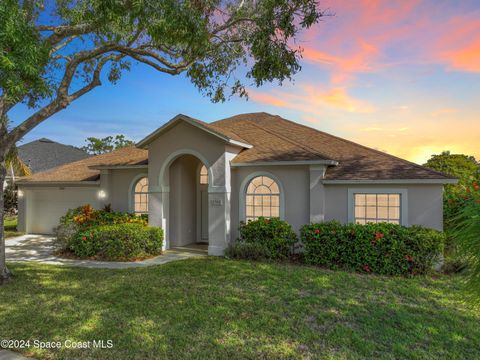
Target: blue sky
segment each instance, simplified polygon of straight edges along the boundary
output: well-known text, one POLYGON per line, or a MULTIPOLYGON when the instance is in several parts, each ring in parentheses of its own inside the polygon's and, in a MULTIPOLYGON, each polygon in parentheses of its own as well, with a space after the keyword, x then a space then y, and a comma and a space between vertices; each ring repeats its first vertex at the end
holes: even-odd
MULTIPOLYGON (((197 92, 184 76, 173 77, 156 72, 145 65, 134 65, 115 86, 104 80, 104 85, 83 97, 39 126, 26 136, 24 142, 42 137, 82 147, 85 138, 121 134, 138 141, 180 112, 205 121, 212 121, 240 113, 263 111, 281 115, 287 118, 420 163, 428 159, 431 154, 446 150, 471 154, 480 157, 479 131, 480 117, 480 1, 399 0, 395 1, 320 1, 320 6, 336 13, 300 36, 298 44, 304 48, 302 64, 303 70, 292 83, 286 83, 281 87, 271 84, 258 89, 250 88, 250 101, 236 98, 222 104, 213 104, 197 92)), ((20 105, 11 112, 10 118, 16 124, 31 111, 20 105)))

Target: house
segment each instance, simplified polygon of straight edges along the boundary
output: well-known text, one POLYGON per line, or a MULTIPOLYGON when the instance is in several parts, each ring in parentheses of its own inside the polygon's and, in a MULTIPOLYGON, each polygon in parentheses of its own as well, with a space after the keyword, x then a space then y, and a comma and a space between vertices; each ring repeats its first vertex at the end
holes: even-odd
POLYGON ((28 233, 50 233, 66 210, 88 203, 97 208, 109 203, 114 210, 149 214, 150 225, 162 227, 165 231, 165 247, 169 248, 197 242, 208 243, 208 254, 221 255, 231 240, 237 238, 239 223, 262 216, 271 217, 276 216, 286 220, 296 229, 307 223, 335 219, 342 222, 386 221, 406 225, 417 224, 436 229, 442 229, 443 216, 442 211, 443 185, 457 182, 454 178, 393 156, 267 113, 240 114, 211 124, 180 114, 132 147, 70 163, 23 179, 18 183, 21 194, 19 202, 19 229, 28 233))

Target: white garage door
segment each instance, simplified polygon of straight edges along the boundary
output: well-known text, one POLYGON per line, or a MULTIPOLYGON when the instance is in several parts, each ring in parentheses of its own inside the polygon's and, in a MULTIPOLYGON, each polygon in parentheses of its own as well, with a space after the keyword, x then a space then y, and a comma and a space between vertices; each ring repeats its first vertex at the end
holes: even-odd
POLYGON ((99 189, 95 187, 89 188, 77 188, 73 187, 71 188, 39 189, 31 190, 29 195, 30 199, 27 198, 27 206, 31 206, 27 214, 28 233, 51 234, 53 230, 59 223, 59 219, 70 209, 89 204, 98 209, 97 191, 99 189))

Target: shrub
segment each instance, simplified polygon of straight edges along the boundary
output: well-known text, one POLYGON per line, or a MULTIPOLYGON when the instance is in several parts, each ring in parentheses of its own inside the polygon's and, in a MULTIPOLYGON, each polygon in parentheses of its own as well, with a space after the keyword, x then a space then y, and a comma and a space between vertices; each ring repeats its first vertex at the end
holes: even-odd
MULTIPOLYGON (((292 253, 294 244, 297 242, 297 237, 290 224, 278 218, 271 218, 269 219, 261 217, 259 219, 251 221, 247 223, 242 223, 239 229, 240 233, 240 237, 237 243, 243 243, 256 244, 256 251, 257 251, 267 258, 272 259, 284 259, 289 257, 292 253), (259 250, 260 246, 264 248, 263 250, 259 250)), ((235 245, 238 247, 244 246, 245 252, 248 247, 242 245, 235 245)), ((250 247, 249 250, 253 250, 255 247, 250 247)))
POLYGON ((69 245, 75 237, 80 230, 80 228, 77 224, 73 223, 69 223, 67 224, 61 224, 54 229, 55 238, 54 243, 55 248, 60 251, 64 251, 67 250, 69 245))
POLYGON ((261 260, 272 258, 268 250, 263 244, 257 243, 249 243, 240 241, 236 241, 229 246, 226 251, 225 256, 229 258, 236 259, 261 260))
POLYGON ((9 182, 6 187, 4 187, 3 197, 4 203, 4 210, 6 214, 15 214, 18 207, 18 200, 17 191, 15 190, 15 186, 13 183, 9 182))
POLYGON ((468 195, 464 207, 460 210, 455 219, 456 225, 452 232, 458 244, 458 249, 461 257, 467 261, 468 267, 468 275, 467 290, 474 296, 476 301, 480 303, 480 185, 475 181, 468 190, 468 195))
POLYGON ((439 259, 443 249, 444 233, 418 226, 404 227, 399 225, 384 223, 370 223, 365 225, 355 224, 349 224, 343 225, 335 221, 321 223, 305 225, 301 230, 301 238, 305 249, 304 258, 307 263, 332 268, 341 268, 364 272, 391 275, 423 274, 429 271, 439 259))
POLYGON ((93 257, 97 259, 108 260, 133 260, 161 254, 163 241, 163 233, 162 229, 155 227, 147 227, 140 224, 115 224, 92 227, 86 230, 78 232, 69 244, 69 250, 79 257, 84 258, 88 258, 93 257))

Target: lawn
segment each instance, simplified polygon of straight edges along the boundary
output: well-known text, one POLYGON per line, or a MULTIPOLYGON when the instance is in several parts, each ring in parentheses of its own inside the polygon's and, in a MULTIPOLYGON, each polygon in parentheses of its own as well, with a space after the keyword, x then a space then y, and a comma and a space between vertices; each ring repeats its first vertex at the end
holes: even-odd
POLYGON ((436 278, 422 277, 411 279, 333 272, 305 266, 252 263, 213 258, 180 261, 156 267, 121 270, 89 269, 33 264, 11 265, 16 280, 0 289, 0 333, 3 339, 36 339, 47 341, 113 340, 113 349, 59 350, 22 350, 26 354, 42 358, 96 358, 100 359, 209 358, 305 358, 338 359, 374 358, 401 359, 451 359, 480 358, 480 314, 462 304, 458 284, 461 278, 442 276, 436 278))
POLYGON ((4 221, 5 238, 15 237, 16 236, 22 235, 22 233, 17 231, 17 217, 15 216, 11 216, 9 217, 7 216, 4 221))

